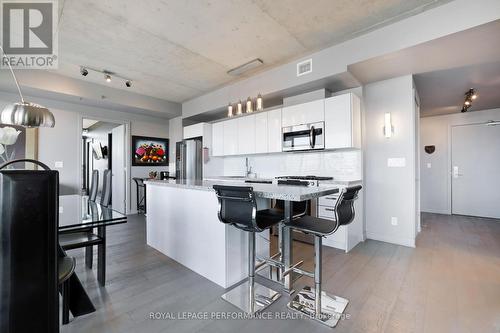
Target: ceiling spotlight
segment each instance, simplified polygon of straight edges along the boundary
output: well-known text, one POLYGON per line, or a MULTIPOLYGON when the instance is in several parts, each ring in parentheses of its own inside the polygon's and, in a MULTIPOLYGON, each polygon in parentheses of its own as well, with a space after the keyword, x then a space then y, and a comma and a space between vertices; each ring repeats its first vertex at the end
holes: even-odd
POLYGON ((465 96, 464 104, 461 110, 461 112, 467 112, 468 110, 472 105, 472 101, 476 99, 477 97, 477 95, 474 89, 472 88, 471 88, 464 94, 465 96))
POLYGON ((106 82, 109 82, 107 83, 111 82, 111 76, 109 74, 105 74, 105 78, 106 82))
POLYGON ((81 67, 80 70, 81 75, 83 76, 87 76, 89 72, 88 71, 85 67, 81 67))
POLYGON ((131 87, 132 83, 131 80, 127 80, 125 83, 126 87, 131 87))

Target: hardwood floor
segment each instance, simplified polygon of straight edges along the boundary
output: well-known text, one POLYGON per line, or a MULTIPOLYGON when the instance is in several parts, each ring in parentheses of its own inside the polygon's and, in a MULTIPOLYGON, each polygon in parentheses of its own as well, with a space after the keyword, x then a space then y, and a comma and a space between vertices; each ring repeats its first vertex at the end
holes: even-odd
MULTIPOLYGON (((351 317, 341 321, 333 330, 310 320, 252 319, 205 320, 189 319, 150 319, 151 313, 159 312, 177 316, 183 312, 211 313, 238 311, 219 297, 225 290, 151 248, 145 244, 145 221, 143 216, 131 216, 127 224, 110 227, 108 234, 107 259, 107 287, 99 287, 95 270, 85 270, 83 249, 68 252, 77 258, 77 272, 97 309, 95 313, 71 320, 70 324, 62 327, 62 332, 265 332, 484 332, 500 332, 500 221, 469 217, 423 214, 422 227, 415 249, 369 240, 359 245, 348 254, 325 246, 323 272, 324 290, 351 300, 346 311, 351 317)), ((295 260, 306 258, 305 268, 312 268, 312 246, 298 243, 294 246, 295 260)), ((267 310, 273 313, 286 312, 287 296, 283 296, 267 310)), ((298 283, 298 287, 311 281, 303 277, 298 283)))

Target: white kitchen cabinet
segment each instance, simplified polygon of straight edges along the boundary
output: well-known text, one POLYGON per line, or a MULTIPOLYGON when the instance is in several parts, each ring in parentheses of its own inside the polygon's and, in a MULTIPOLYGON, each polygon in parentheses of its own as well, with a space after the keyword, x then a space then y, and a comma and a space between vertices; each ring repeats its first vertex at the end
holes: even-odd
POLYGON ((212 155, 215 156, 223 156, 224 154, 224 122, 217 122, 219 123, 214 123, 212 126, 212 155))
POLYGON ((268 148, 267 152, 271 153, 276 152, 282 152, 282 108, 266 112, 267 114, 267 132, 268 148))
POLYGON ((205 123, 200 123, 196 124, 184 127, 183 132, 183 138, 186 139, 194 138, 199 137, 203 137, 204 126, 208 124, 205 123))
POLYGON ((255 114, 255 148, 254 153, 268 153, 268 112, 262 112, 255 114))
POLYGON ((331 97, 324 100, 325 128, 325 149, 354 148, 361 148, 361 130, 360 99, 354 93, 349 93, 331 97))
POLYGON ((325 112, 324 111, 325 105, 323 99, 319 100, 285 107, 283 107, 282 112, 282 127, 286 127, 295 125, 306 124, 324 121, 325 112))
POLYGON ((238 119, 232 119, 223 122, 223 148, 224 156, 233 155, 239 154, 238 153, 238 119))
POLYGON ((237 133, 238 143, 237 154, 251 154, 255 152, 256 142, 255 137, 256 139, 255 126, 255 115, 251 115, 243 117, 237 119, 237 133))

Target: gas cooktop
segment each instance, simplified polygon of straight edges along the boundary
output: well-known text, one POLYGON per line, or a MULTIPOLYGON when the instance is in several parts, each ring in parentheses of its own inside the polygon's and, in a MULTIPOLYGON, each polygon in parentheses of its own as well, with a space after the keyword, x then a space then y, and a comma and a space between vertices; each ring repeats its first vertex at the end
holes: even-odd
POLYGON ((284 179, 303 180, 313 180, 322 181, 333 180, 333 177, 326 177, 307 175, 309 176, 280 176, 275 178, 278 179, 284 179))

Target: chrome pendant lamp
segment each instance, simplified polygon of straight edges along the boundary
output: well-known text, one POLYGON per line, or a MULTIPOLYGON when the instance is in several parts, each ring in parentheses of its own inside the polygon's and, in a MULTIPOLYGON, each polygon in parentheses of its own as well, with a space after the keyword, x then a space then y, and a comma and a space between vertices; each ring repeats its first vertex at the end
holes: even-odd
POLYGON ((2 60, 4 57, 15 82, 19 94, 22 102, 8 104, 0 113, 0 124, 10 125, 14 125, 32 128, 33 127, 55 127, 55 119, 53 114, 46 108, 37 104, 28 102, 24 100, 20 87, 9 60, 1 45, 0 49, 2 53, 2 60))

